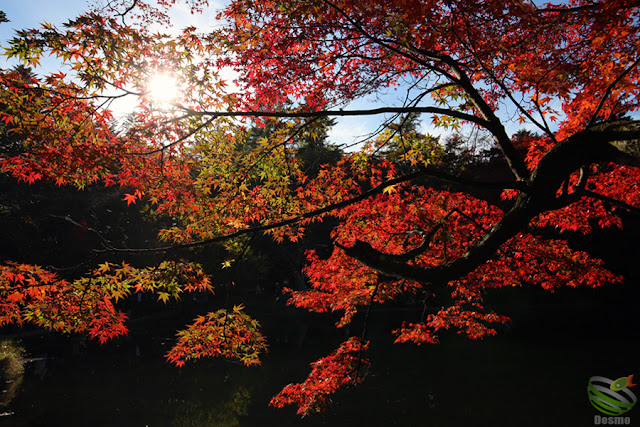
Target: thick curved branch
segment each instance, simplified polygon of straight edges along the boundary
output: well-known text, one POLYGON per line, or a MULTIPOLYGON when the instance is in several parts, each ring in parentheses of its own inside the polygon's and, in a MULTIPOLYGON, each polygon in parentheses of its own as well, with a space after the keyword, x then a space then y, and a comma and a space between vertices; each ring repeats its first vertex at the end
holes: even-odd
POLYGON ((515 206, 505 215, 501 221, 484 235, 479 241, 472 245, 465 255, 450 262, 439 266, 431 267, 422 267, 406 263, 391 255, 382 253, 374 249, 369 243, 357 240, 353 247, 341 247, 345 254, 359 261, 365 265, 385 275, 430 285, 430 289, 444 286, 450 281, 463 277, 494 256, 501 245, 522 230, 538 213, 530 197, 523 193, 517 200, 515 206))
MULTIPOLYGON (((423 253, 428 249, 431 242, 436 233, 443 227, 447 219, 455 213, 465 218, 484 231, 487 231, 472 218, 463 212, 456 208, 453 208, 444 216, 440 222, 433 227, 427 232, 420 230, 417 232, 423 236, 423 241, 417 246, 402 254, 384 254, 380 252, 378 254, 386 260, 400 263, 404 263, 412 260, 423 253)), ((370 246, 369 244, 358 240, 356 240, 356 246, 360 245, 364 251, 370 251, 365 246, 370 246)), ((346 252, 353 248, 343 246, 338 242, 336 240, 333 244, 346 252)))
MULTIPOLYGON (((564 140, 553 148, 543 157, 527 183, 527 190, 518 196, 514 205, 499 222, 474 243, 464 255, 448 263, 433 267, 422 267, 404 262, 402 257, 382 253, 374 249, 369 243, 357 240, 352 247, 338 246, 349 256, 369 267, 385 275, 435 286, 444 286, 447 282, 461 278, 495 256, 502 245, 528 227, 530 221, 540 213, 566 206, 556 195, 558 189, 571 173, 592 163, 607 162, 640 166, 640 121, 620 120, 614 122, 602 123, 564 140)), ((589 195, 596 198, 595 193, 589 195)), ((634 211, 640 211, 632 207, 634 211)))

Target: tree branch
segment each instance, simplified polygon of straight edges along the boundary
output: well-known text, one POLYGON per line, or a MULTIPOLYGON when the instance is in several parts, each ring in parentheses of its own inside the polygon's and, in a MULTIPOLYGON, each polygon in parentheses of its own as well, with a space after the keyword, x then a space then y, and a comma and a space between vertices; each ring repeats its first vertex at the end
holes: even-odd
POLYGON ((600 200, 621 208, 636 215, 640 215, 640 208, 633 206, 619 200, 588 190, 583 190, 582 194, 586 195, 585 196, 600 200))
POLYGON ((404 182, 408 181, 427 174, 428 172, 424 170, 420 170, 415 172, 382 182, 381 184, 352 198, 317 209, 295 217, 273 223, 242 229, 238 231, 199 241, 156 248, 141 248, 137 249, 119 248, 111 248, 98 250, 94 250, 95 253, 127 253, 136 254, 161 252, 198 247, 216 243, 239 237, 248 234, 262 232, 295 224, 304 220, 320 216, 364 200, 377 194, 381 194, 385 188, 404 182))
POLYGON ((607 99, 611 93, 614 87, 627 75, 636 67, 640 64, 640 59, 637 59, 624 70, 606 89, 596 109, 587 124, 587 128, 596 120, 598 115, 604 106, 607 99))
MULTIPOLYGON (((495 226, 490 229, 478 241, 474 242, 463 256, 442 265, 431 267, 424 267, 406 263, 402 255, 398 256, 383 253, 374 249, 369 243, 357 240, 351 248, 338 245, 348 256, 385 275, 434 286, 444 286, 447 282, 463 277, 493 257, 503 244, 526 228, 531 220, 542 212, 563 207, 573 198, 556 198, 557 190, 572 172, 593 163, 610 161, 618 163, 640 165, 640 122, 624 120, 601 124, 579 133, 554 146, 540 161, 527 183, 527 190, 518 196, 514 205, 495 226)), ((587 195, 601 199, 625 208, 635 213, 640 213, 640 209, 588 191, 587 195)))
POLYGON ((391 255, 382 253, 374 249, 369 243, 357 240, 352 247, 341 247, 345 254, 359 261, 365 265, 385 275, 420 283, 432 285, 428 288, 445 286, 449 281, 463 277, 494 256, 502 244, 522 230, 538 213, 535 204, 529 196, 521 194, 518 198, 513 208, 490 230, 479 240, 470 247, 466 254, 450 262, 435 267, 423 267, 406 263, 391 255))
POLYGON ((143 152, 132 152, 127 154, 134 155, 145 156, 154 154, 165 151, 165 150, 183 142, 190 137, 194 135, 207 126, 212 123, 215 117, 211 117, 203 123, 202 123, 182 137, 174 141, 159 148, 143 152))
POLYGON ((190 116, 231 117, 264 117, 287 118, 340 117, 374 115, 392 113, 428 113, 445 115, 467 121, 475 123, 482 127, 486 127, 490 124, 484 119, 471 114, 444 108, 432 107, 385 107, 373 109, 347 110, 294 111, 284 111, 280 112, 274 111, 198 111, 182 106, 178 107, 188 114, 178 119, 183 119, 190 116))
MULTIPOLYGON (((489 125, 485 128, 490 131, 508 163, 510 169, 516 178, 522 181, 527 179, 530 175, 523 160, 516 151, 501 121, 473 84, 467 75, 460 66, 449 64, 453 69, 455 77, 458 79, 460 86, 468 95, 473 104, 487 121, 489 125)), ((494 74, 484 63, 478 55, 474 46, 465 42, 454 30, 453 33, 456 38, 469 52, 476 60, 488 77, 501 87, 507 97, 509 97, 516 107, 520 107, 519 103, 517 103, 508 89, 494 74)), ((464 20, 466 26, 469 26, 464 10, 461 10, 464 20)), ((467 33, 467 38, 471 41, 470 33, 467 33)))

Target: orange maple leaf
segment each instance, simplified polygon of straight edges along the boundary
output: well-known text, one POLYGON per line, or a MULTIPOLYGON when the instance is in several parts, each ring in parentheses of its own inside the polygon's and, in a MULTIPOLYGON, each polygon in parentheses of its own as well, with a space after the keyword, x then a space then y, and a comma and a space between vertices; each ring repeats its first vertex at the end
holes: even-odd
POLYGON ((127 201, 127 205, 129 205, 132 203, 136 204, 136 195, 134 195, 126 193, 124 199, 122 199, 127 201))

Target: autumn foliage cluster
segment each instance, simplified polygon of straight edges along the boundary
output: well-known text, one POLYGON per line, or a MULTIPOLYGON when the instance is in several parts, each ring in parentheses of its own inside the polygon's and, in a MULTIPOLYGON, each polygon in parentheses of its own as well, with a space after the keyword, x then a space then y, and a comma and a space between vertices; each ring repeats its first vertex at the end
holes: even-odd
MULTIPOLYGON (((40 28, 18 31, 4 53, 25 65, 0 72, 0 127, 5 139, 19 142, 0 151, 0 171, 26 183, 44 180, 80 188, 98 183, 123 189, 123 203, 147 206, 154 214, 174 219, 172 225, 158 231, 159 247, 131 249, 105 245, 94 249, 94 264, 82 278, 64 278, 42 267, 8 259, 0 265, 0 325, 30 323, 50 329, 89 334, 102 342, 126 332, 125 319, 116 302, 136 292, 154 293, 163 302, 189 291, 212 291, 217 283, 197 264, 172 258, 176 251, 223 242, 238 260, 255 234, 267 234, 277 242, 302 240, 310 227, 329 218, 338 224, 332 232, 333 251, 327 259, 310 250, 304 271, 310 287, 306 290, 286 289, 290 304, 316 312, 340 311, 339 328, 351 322, 357 312, 409 295, 414 301, 447 301, 393 331, 397 342, 436 343, 442 330, 454 330, 475 340, 491 334, 508 318, 492 311, 484 300, 487 290, 529 284, 552 290, 564 286, 595 286, 622 281, 589 254, 571 249, 563 232, 589 233, 595 228, 622 227, 619 213, 640 211, 640 124, 634 120, 640 97, 640 6, 631 0, 575 1, 545 5, 512 0, 370 0, 359 2, 332 0, 234 0, 214 18, 221 24, 205 32, 194 27, 166 30, 173 1, 120 0, 97 6, 59 27, 44 22, 40 28), (469 129, 487 136, 508 171, 509 177, 499 182, 470 180, 451 167, 440 143, 414 125, 418 114, 430 128, 451 134, 469 129), (337 160, 310 168, 302 148, 326 134, 326 118, 376 116, 382 127, 358 147, 345 150, 337 160), (159 73, 172 76, 180 88, 178 98, 162 104, 146 86, 159 73), (167 260, 155 266, 140 268, 106 262, 103 257, 125 256, 132 253, 164 253, 167 260), (124 125, 118 125, 112 110, 122 97, 136 99, 137 106, 124 125), (40 61, 48 54, 63 62, 65 71, 38 74, 40 61), (358 110, 349 103, 374 94, 382 94, 383 106, 358 110), (476 189, 489 189, 502 195, 499 206, 478 198, 476 189), (516 125, 530 130, 517 144, 504 127, 516 125), (238 76, 233 83, 222 78, 231 70, 238 76)), ((248 365, 256 364, 267 346, 258 324, 238 305, 199 316, 179 336, 167 359, 177 364, 204 356, 235 358, 248 365)), ((276 406, 295 404, 303 416, 323 408, 336 390, 359 382, 367 362, 364 338, 350 338, 330 355, 312 364, 312 372, 304 382, 287 386, 271 403, 276 406)), ((195 14, 206 10, 206 0, 189 0, 195 14)))

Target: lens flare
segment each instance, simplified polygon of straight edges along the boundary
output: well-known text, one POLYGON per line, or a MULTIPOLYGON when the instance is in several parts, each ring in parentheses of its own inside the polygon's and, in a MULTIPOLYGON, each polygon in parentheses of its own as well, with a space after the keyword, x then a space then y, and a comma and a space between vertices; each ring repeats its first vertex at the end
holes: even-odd
POLYGON ((177 98, 179 89, 175 78, 170 75, 162 73, 152 76, 149 80, 147 88, 150 96, 154 101, 160 104, 168 104, 172 102, 177 98))

